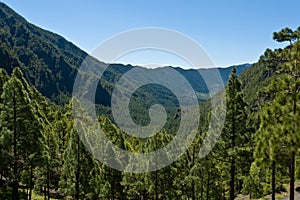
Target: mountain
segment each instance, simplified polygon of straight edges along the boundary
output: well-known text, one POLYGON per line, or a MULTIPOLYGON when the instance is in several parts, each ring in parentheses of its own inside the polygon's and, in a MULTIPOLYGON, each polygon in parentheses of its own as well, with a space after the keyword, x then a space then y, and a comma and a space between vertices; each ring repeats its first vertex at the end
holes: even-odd
MULTIPOLYGON (((183 75, 189 82, 193 88, 196 92, 197 93, 201 95, 202 94, 208 94, 209 91, 207 89, 206 84, 200 74, 209 74, 210 72, 214 73, 215 71, 215 69, 190 69, 186 70, 181 68, 174 68, 183 75)), ((224 68, 217 68, 224 83, 224 85, 226 85, 230 74, 233 68, 235 67, 237 71, 237 75, 238 75, 251 66, 251 64, 240 64, 242 65, 237 65, 224 68)), ((200 98, 200 100, 206 100, 205 98, 203 99, 200 98)))
POLYGON ((78 67, 82 61, 86 58, 87 54, 73 44, 67 41, 62 37, 54 33, 47 31, 27 22, 26 20, 4 4, 0 2, 0 23, 1 27, 0 32, 0 37, 1 41, 0 52, 1 67, 5 68, 10 74, 15 66, 19 66, 22 70, 26 78, 31 85, 35 85, 42 94, 55 101, 61 94, 70 95, 72 90, 74 80, 76 76, 78 67))
POLYGON ((241 73, 239 77, 242 83, 242 86, 245 97, 245 100, 250 103, 252 108, 257 107, 259 96, 258 96, 261 89, 265 88, 270 84, 272 79, 275 77, 273 73, 274 73, 276 68, 271 69, 266 65, 259 62, 255 63, 251 66, 251 68, 246 69, 241 73))
MULTIPOLYGON (((89 55, 85 52, 73 44, 57 34, 42 29, 28 22, 23 18, 3 3, 0 3, 0 67, 4 68, 10 74, 15 67, 19 66, 28 82, 36 87, 42 94, 58 104, 63 104, 67 102, 72 94, 74 81, 76 77, 78 70, 82 63, 89 55)), ((136 91, 134 97, 131 101, 133 111, 135 118, 143 124, 147 124, 149 120, 148 116, 142 117, 142 113, 148 113, 147 110, 151 105, 158 103, 164 105, 170 117, 174 117, 177 111, 178 101, 172 92, 166 88, 161 86, 152 84, 143 86, 136 91)), ((111 94, 113 90, 114 86, 123 75, 130 70, 139 66, 126 65, 120 64, 111 64, 105 72, 103 78, 97 88, 95 102, 100 105, 98 109, 99 114, 110 113, 111 94)), ((204 81, 198 72, 194 69, 186 70, 179 68, 173 68, 183 75, 189 82, 198 96, 200 102, 208 99, 208 91, 204 81)), ((226 83, 232 67, 218 69, 225 84, 226 83)), ((91 64, 100 67, 104 67, 105 63, 90 57, 91 64)), ((251 66, 250 64, 236 66, 238 73, 240 73, 251 66)), ((203 72, 208 72, 212 69, 199 69, 203 72)), ((143 69, 146 70, 161 70, 159 69, 143 69)))

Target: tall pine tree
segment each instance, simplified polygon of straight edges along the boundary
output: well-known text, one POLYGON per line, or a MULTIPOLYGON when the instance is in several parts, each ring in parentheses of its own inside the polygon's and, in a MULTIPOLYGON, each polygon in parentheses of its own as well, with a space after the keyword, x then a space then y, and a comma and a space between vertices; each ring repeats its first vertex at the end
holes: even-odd
POLYGON ((42 126, 33 106, 32 102, 28 93, 29 87, 26 81, 22 76, 22 73, 19 68, 14 68, 12 76, 4 85, 3 92, 1 96, 3 104, 2 104, 0 117, 1 131, 3 134, 6 152, 6 157, 11 161, 8 167, 10 168, 12 172, 8 178, 10 178, 12 182, 13 192, 13 199, 16 200, 19 198, 18 192, 21 172, 29 166, 32 171, 37 165, 36 161, 40 157, 40 153, 43 152, 43 143, 42 126))
POLYGON ((290 199, 294 200, 295 165, 296 156, 300 145, 300 138, 299 133, 300 129, 299 125, 300 115, 300 110, 299 106, 300 98, 299 92, 300 88, 300 45, 299 41, 300 37, 300 29, 293 31, 288 28, 286 28, 278 32, 275 32, 273 38, 279 42, 289 42, 290 44, 287 48, 279 53, 278 57, 283 61, 277 67, 277 73, 279 74, 273 82, 269 86, 267 92, 269 102, 264 109, 265 111, 263 116, 262 114, 263 120, 261 126, 261 130, 271 132, 275 135, 268 140, 272 141, 269 145, 272 150, 269 155, 274 159, 275 159, 281 151, 277 149, 283 150, 287 153, 289 158, 290 180, 290 199), (270 121, 276 119, 276 124, 272 127, 277 126, 276 132, 268 126, 264 126, 264 122, 270 121))
MULTIPOLYGON (((227 171, 228 176, 229 180, 229 196, 230 200, 234 200, 236 194, 240 188, 236 186, 238 186, 237 177, 237 173, 241 170, 236 166, 243 166, 241 162, 240 157, 249 143, 249 138, 247 130, 245 126, 247 117, 246 110, 246 104, 243 98, 243 94, 241 91, 241 83, 238 78, 236 74, 236 70, 234 67, 229 78, 228 84, 226 87, 226 104, 227 102, 226 118, 221 138, 218 142, 214 152, 216 153, 216 157, 223 159, 222 170, 227 171)), ((227 174, 224 178, 227 185, 227 174)))

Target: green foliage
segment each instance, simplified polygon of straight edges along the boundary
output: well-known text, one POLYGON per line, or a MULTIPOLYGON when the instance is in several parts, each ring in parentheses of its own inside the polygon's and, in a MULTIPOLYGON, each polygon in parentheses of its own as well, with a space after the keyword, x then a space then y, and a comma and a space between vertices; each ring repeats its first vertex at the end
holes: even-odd
POLYGON ((260 114, 260 125, 257 136, 256 157, 262 159, 267 166, 271 166, 272 174, 272 189, 273 199, 275 199, 275 191, 277 187, 277 176, 278 168, 282 167, 290 170, 290 198, 294 199, 295 166, 295 158, 298 154, 299 148, 299 114, 299 99, 300 101, 299 90, 300 83, 299 76, 300 49, 299 36, 299 29, 293 31, 287 27, 279 32, 275 32, 273 38, 279 42, 290 41, 290 46, 283 50, 277 50, 273 52, 269 50, 265 53, 263 60, 270 66, 274 65, 278 74, 272 81, 262 94, 265 102, 262 107, 260 114))
MULTIPOLYGON (((58 35, 41 29, 29 23, 0 2, 0 39, 0 58, 2 67, 0 73, 0 199, 29 199, 37 194, 44 195, 43 199, 58 198, 89 199, 219 199, 231 199, 239 193, 249 194, 251 198, 258 198, 273 192, 284 192, 284 185, 288 180, 293 181, 293 173, 299 176, 300 168, 293 169, 293 162, 299 164, 299 119, 299 98, 300 29, 294 30, 286 28, 274 34, 274 39, 279 42, 290 42, 286 48, 274 50, 267 49, 258 62, 251 66, 245 65, 219 70, 225 83, 227 112, 223 132, 216 146, 208 156, 202 159, 197 156, 207 131, 210 117, 219 113, 211 113, 209 101, 200 104, 201 118, 201 125, 192 144, 178 160, 165 168, 152 172, 135 174, 117 171, 96 160, 90 153, 100 145, 104 145, 104 152, 111 156, 105 159, 112 159, 115 155, 123 161, 127 159, 115 153, 109 145, 97 139, 96 125, 100 125, 106 136, 112 143, 122 149, 137 153, 147 153, 162 148, 172 140, 177 130, 181 112, 175 96, 166 88, 153 84, 146 85, 136 90, 130 102, 130 111, 133 119, 137 124, 145 125, 149 124, 148 108, 155 104, 163 104, 168 114, 168 121, 165 128, 149 139, 142 139, 124 134, 114 123, 111 117, 110 102, 112 90, 122 75, 134 67, 130 65, 113 64, 104 72, 104 76, 101 80, 96 94, 97 112, 101 115, 95 123, 76 99, 70 99, 74 80, 82 61, 86 58, 87 54, 58 35), (78 134, 82 131, 95 139, 84 146, 82 141, 87 142, 85 136, 78 134), (87 121, 88 127, 73 125, 87 121), (72 105, 78 106, 77 113, 73 113, 72 105), (74 114, 81 119, 77 121, 73 118, 74 114), (61 105, 57 106, 47 98, 61 105), (242 70, 247 69, 238 77, 242 70)), ((190 82, 201 102, 207 100, 208 96, 203 80, 195 70, 185 70, 174 68, 190 82)), ((155 166, 162 159, 168 159, 170 154, 166 152, 162 157, 149 160, 149 165, 155 166)), ((92 64, 103 67, 103 63, 92 59, 92 64)), ((131 166, 121 166, 129 168, 141 165, 138 161, 131 166)), ((121 165, 127 162, 114 163, 121 165)))
MULTIPOLYGON (((101 170, 97 162, 87 150, 83 145, 74 123, 75 123, 72 113, 72 105, 75 104, 78 106, 80 105, 76 99, 72 99, 70 103, 67 108, 66 114, 67 116, 67 136, 68 140, 64 154, 63 158, 64 162, 61 171, 61 177, 59 185, 62 192, 66 195, 70 195, 77 199, 96 199, 100 198, 100 189, 94 186, 100 185, 101 179, 100 174, 101 170)), ((88 116, 82 109, 79 113, 84 120, 91 121, 88 116)))
POLYGON ((233 68, 232 72, 229 79, 228 84, 226 87, 226 102, 227 106, 226 111, 226 117, 222 135, 217 144, 216 149, 214 152, 215 156, 222 158, 223 162, 219 163, 219 167, 222 172, 221 176, 222 184, 226 188, 230 188, 230 199, 234 199, 234 196, 241 190, 236 186, 243 183, 241 178, 246 173, 251 162, 251 153, 249 148, 250 140, 250 136, 246 126, 245 127, 247 117, 246 108, 246 104, 243 98, 243 94, 241 91, 241 83, 237 77, 235 68, 233 68))
MULTIPOLYGON (((14 185, 13 190, 13 198, 18 199, 18 183, 21 179, 21 172, 29 168, 32 170, 36 167, 40 165, 44 148, 42 129, 42 123, 38 120, 37 112, 33 104, 27 91, 30 90, 26 81, 22 79, 22 75, 19 68, 15 68, 11 78, 4 84, 3 88, 1 110, 0 118, 1 128, 1 134, 3 138, 3 152, 8 162, 6 163, 7 171, 6 177, 12 181, 14 185)), ((32 172, 30 178, 32 180, 32 172)))
MULTIPOLYGON (((0 33, 1 42, 0 47, 0 55, 1 65, 10 75, 14 67, 19 66, 29 84, 36 87, 44 96, 61 105, 67 104, 69 102, 73 89, 74 82, 79 69, 86 58, 93 67, 103 69, 107 65, 90 57, 83 51, 57 34, 44 30, 31 24, 8 7, 2 3, 0 5, 0 12, 1 16, 0 21, 1 28, 0 33)), ((180 112, 178 112, 178 102, 175 96, 166 88, 159 86, 154 86, 150 84, 140 88, 135 92, 130 105, 130 112, 135 123, 144 125, 149 123, 148 108, 157 103, 165 106, 168 116, 167 124, 163 127, 170 132, 174 132, 178 129, 174 123, 174 118, 177 125, 180 118, 180 112)), ((111 101, 111 95, 115 85, 124 74, 137 66, 117 64, 112 64, 104 71, 103 76, 98 85, 95 99, 96 103, 103 106, 98 106, 98 115, 104 114, 112 120, 110 107, 111 101)), ((209 97, 208 90, 204 81, 200 74, 197 70, 185 70, 178 68, 173 68, 188 80, 199 98, 199 102, 206 101, 209 97)), ((232 67, 219 69, 221 76, 226 84, 232 67)), ((251 66, 248 64, 237 66, 238 73, 251 66)), ((209 72, 209 69, 199 69, 204 73, 209 72)), ((80 78, 84 78, 84 74, 79 74, 80 78)))

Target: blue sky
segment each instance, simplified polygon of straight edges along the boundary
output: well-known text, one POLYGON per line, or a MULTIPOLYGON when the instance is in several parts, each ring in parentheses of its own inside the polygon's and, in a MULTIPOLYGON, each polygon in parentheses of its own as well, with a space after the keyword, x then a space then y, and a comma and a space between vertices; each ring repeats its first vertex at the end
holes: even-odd
MULTIPOLYGON (((186 1, 180 0, 109 0, 105 1, 93 0, 82 1, 68 0, 53 0, 49 1, 33 0, 19 1, 21 0, 1 0, 32 23, 61 35, 86 51, 91 52, 97 45, 113 35, 130 29, 146 27, 161 27, 175 30, 183 33, 197 41, 205 50, 217 66, 227 66, 235 64, 248 63, 256 62, 266 48, 273 48, 285 46, 282 44, 278 44, 272 40, 272 33, 286 26, 293 28, 293 29, 300 25, 300 14, 299 10, 300 4, 299 0, 292 1, 260 0, 227 0, 186 1)), ((160 64, 185 65, 172 56, 160 55, 156 52, 148 52, 128 56, 121 59, 120 62, 136 64, 160 64)))

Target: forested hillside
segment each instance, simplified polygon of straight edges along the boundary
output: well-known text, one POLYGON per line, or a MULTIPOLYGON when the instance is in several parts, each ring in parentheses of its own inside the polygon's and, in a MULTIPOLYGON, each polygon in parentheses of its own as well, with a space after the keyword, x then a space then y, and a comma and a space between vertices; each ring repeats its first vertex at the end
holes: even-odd
MULTIPOLYGON (((0 23, 1 27, 0 32, 1 44, 0 53, 1 67, 5 69, 10 74, 15 67, 19 67, 30 85, 34 85, 41 94, 58 104, 62 105, 68 103, 71 97, 74 82, 78 71, 83 61, 87 58, 88 54, 83 51, 57 34, 47 31, 27 22, 26 20, 4 4, 0 2, 0 23)), ((133 112, 134 117, 138 123, 143 124, 148 123, 149 119, 145 114, 148 107, 156 103, 160 104, 165 106, 169 118, 173 118, 177 115, 178 104, 176 98, 170 91, 163 87, 156 85, 145 86, 136 91, 132 103, 133 112)), ((96 92, 95 102, 99 105, 97 110, 99 114, 105 114, 113 120, 111 116, 110 106, 111 102, 111 94, 115 84, 123 74, 137 66, 117 64, 111 64, 104 73, 104 77, 101 79, 96 92)), ((200 102, 208 99, 208 91, 203 79, 196 70, 184 70, 180 68, 174 68, 182 74, 191 84, 198 96, 200 102)), ((232 67, 218 69, 225 83, 232 68, 232 67)), ((89 58, 89 62, 96 67, 105 68, 104 63, 95 59, 89 58)), ((236 66, 239 73, 250 66, 248 63, 244 65, 236 66)), ((169 123, 166 128, 171 129, 169 123)), ((207 69, 200 69, 204 71, 207 69)))
MULTIPOLYGON (((73 83, 80 64, 88 55, 61 37, 30 24, 1 2, 0 7, 0 68, 0 199, 112 199, 153 199, 157 200, 174 199, 196 200, 221 199, 233 200, 239 196, 252 199, 256 199, 268 196, 273 199, 289 195, 290 199, 294 199, 297 187, 295 183, 300 177, 299 141, 300 99, 300 28, 293 30, 286 28, 273 34, 273 40, 288 44, 284 49, 267 50, 254 65, 244 65, 220 70, 223 79, 227 84, 225 88, 227 109, 225 122, 221 135, 212 151, 204 159, 198 156, 203 140, 207 136, 208 123, 213 115, 219 114, 210 112, 210 100, 199 104, 201 112, 201 125, 191 146, 178 160, 166 167, 156 171, 144 173, 132 173, 117 171, 96 160, 83 144, 76 128, 72 105, 80 107, 80 102, 75 98, 71 98, 73 83)), ((145 123, 147 117, 142 117, 142 113, 147 112, 147 106, 159 103, 170 108, 169 113, 177 118, 175 122, 152 137, 142 139, 124 134, 109 118, 109 107, 111 90, 118 79, 134 66, 113 64, 107 71, 99 87, 99 113, 107 111, 108 115, 98 115, 96 123, 102 127, 107 138, 120 148, 137 154, 151 152, 168 144, 175 137, 172 129, 180 119, 177 110, 176 99, 168 99, 173 94, 160 87, 151 85, 140 90, 147 102, 145 106, 141 105, 138 98, 133 100, 132 109, 141 112, 137 116, 137 122, 145 123)), ((186 77, 197 92, 205 94, 206 87, 202 83, 195 70, 185 70, 174 68, 186 77)), ((90 123, 89 133, 97 135, 92 119, 85 110, 79 108, 81 119, 90 123)), ((105 146, 104 151, 114 156, 113 149, 105 146)), ((158 161, 154 159, 148 162, 155 165, 158 161)), ((107 145, 96 140, 95 145, 107 145)), ((102 65, 100 61, 94 60, 95 64, 102 65)))

